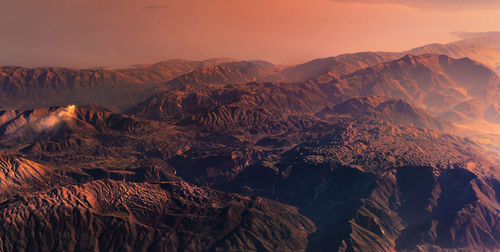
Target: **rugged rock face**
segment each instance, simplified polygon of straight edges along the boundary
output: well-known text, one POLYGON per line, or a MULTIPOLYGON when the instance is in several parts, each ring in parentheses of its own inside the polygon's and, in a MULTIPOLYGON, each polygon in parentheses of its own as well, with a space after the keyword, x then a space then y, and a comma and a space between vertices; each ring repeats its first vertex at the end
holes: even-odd
POLYGON ((169 182, 157 184, 132 183, 101 180, 79 185, 62 187, 50 191, 37 193, 27 197, 4 202, 0 208, 0 215, 3 221, 0 227, 1 240, 0 247, 7 251, 31 251, 36 250, 65 251, 69 250, 132 251, 166 251, 179 250, 198 251, 202 250, 225 251, 230 250, 301 251, 306 248, 308 234, 315 230, 312 222, 298 214, 294 208, 261 198, 252 198, 218 192, 209 189, 196 187, 183 182, 169 182))
POLYGON ((181 250, 208 250, 223 251, 227 250, 302 251, 307 247, 308 235, 315 230, 314 224, 292 207, 257 197, 247 197, 219 192, 190 185, 175 175, 177 171, 163 160, 165 156, 174 155, 188 146, 180 146, 191 137, 187 136, 181 141, 174 141, 180 131, 167 131, 162 123, 137 119, 114 113, 98 107, 55 107, 41 110, 4 112, 10 116, 1 128, 11 129, 1 137, 3 149, 11 151, 13 155, 22 156, 46 164, 39 164, 20 157, 1 157, 2 183, 2 202, 0 208, 3 221, 0 228, 1 248, 8 251, 61 250, 158 250, 162 251, 181 250), (52 123, 42 123, 49 118, 56 121, 52 123), (46 126, 40 130, 40 124, 46 126))
MULTIPOLYGON (((221 187, 263 196, 299 207, 300 211, 316 223, 318 230, 311 238, 310 250, 315 251, 336 248, 333 250, 374 250, 378 251, 401 250, 415 251, 418 247, 427 248, 434 246, 444 249, 464 249, 473 251, 481 248, 498 249, 498 184, 499 178, 496 163, 483 155, 483 151, 472 143, 461 139, 412 128, 362 122, 354 123, 346 121, 319 129, 299 145, 271 159, 265 159, 244 170, 228 185, 219 185, 221 187)), ((280 142, 282 138, 275 136, 275 141, 280 142)))
POLYGON ((54 172, 54 168, 44 165, 22 158, 14 156, 0 156, 0 187, 1 191, 0 196, 1 201, 5 200, 14 195, 27 193, 35 191, 41 187, 50 187, 62 178, 54 172))
POLYGON ((424 110, 411 105, 403 99, 390 99, 378 97, 358 97, 346 101, 331 108, 326 108, 315 115, 325 118, 331 115, 348 115, 355 118, 358 117, 367 117, 376 118, 401 125, 408 125, 437 130, 444 132, 452 132, 456 131, 452 123, 442 120, 437 119, 424 110))
POLYGON ((127 113, 139 117, 170 122, 177 122, 184 125, 199 125, 211 130, 220 130, 234 127, 255 132, 276 132, 292 126, 293 122, 282 120, 283 116, 293 115, 299 113, 313 113, 328 104, 326 97, 322 91, 316 88, 300 84, 276 83, 246 83, 212 88, 199 91, 186 91, 172 90, 155 95, 128 110, 127 113))

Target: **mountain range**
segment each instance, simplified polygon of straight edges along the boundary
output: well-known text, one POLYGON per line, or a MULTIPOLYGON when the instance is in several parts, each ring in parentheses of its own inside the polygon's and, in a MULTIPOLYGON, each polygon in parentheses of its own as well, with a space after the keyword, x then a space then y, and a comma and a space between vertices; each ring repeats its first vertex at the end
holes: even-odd
POLYGON ((500 249, 500 94, 498 33, 490 33, 448 44, 433 44, 402 52, 364 52, 319 59, 297 65, 281 67, 265 61, 247 61, 219 58, 202 61, 174 60, 122 69, 91 69, 2 67, 0 73, 0 247, 4 251, 350 251, 494 251, 500 249))

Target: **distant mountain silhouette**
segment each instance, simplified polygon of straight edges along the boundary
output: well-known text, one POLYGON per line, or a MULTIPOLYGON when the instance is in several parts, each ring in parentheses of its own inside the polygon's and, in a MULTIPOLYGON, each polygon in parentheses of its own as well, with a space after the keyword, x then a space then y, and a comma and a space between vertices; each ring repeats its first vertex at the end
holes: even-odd
POLYGON ((150 65, 135 66, 131 68, 115 70, 107 69, 76 69, 49 67, 43 68, 5 67, 0 68, 0 94, 1 106, 9 108, 26 108, 73 104, 99 104, 119 109, 126 107, 147 97, 147 90, 178 76, 196 70, 224 62, 230 61, 230 59, 211 59, 206 61, 171 60, 150 65))

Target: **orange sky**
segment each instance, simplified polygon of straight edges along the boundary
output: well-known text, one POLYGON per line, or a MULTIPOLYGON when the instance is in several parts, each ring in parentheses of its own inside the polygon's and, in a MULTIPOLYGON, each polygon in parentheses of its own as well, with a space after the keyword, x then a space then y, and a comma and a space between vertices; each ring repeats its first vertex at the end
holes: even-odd
MULTIPOLYGON (((400 5, 362 3, 379 1, 377 0, 358 0, 359 3, 325 0, 46 0, 19 0, 15 1, 1 1, 0 6, 0 65, 44 66, 49 65, 83 67, 96 66, 121 67, 136 63, 145 63, 174 58, 198 59, 223 56, 244 59, 262 59, 285 64, 302 62, 318 57, 334 56, 340 53, 370 50, 397 51, 433 42, 446 42, 455 40, 450 31, 487 31, 500 30, 500 6, 487 4, 477 8, 471 4, 456 8, 449 8, 451 0, 407 0, 412 4, 400 5), (432 1, 440 4, 433 6, 432 1)), ((384 2, 398 2, 395 0, 379 0, 384 2)))

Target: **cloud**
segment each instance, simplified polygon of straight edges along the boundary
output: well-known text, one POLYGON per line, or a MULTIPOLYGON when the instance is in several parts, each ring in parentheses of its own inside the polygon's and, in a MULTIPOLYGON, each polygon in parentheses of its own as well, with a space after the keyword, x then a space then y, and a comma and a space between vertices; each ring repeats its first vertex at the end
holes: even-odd
POLYGON ((39 132, 45 130, 49 130, 53 128, 61 123, 66 120, 70 120, 74 118, 75 116, 75 112, 76 106, 74 105, 70 105, 70 106, 63 108, 61 108, 53 112, 46 116, 41 118, 34 123, 34 129, 39 132))
POLYGON ((458 31, 454 31, 450 33, 450 34, 457 37, 461 39, 471 39, 475 38, 484 37, 489 36, 487 37, 496 36, 496 37, 500 36, 500 31, 482 32, 466 32, 458 31))
POLYGON ((146 11, 149 10, 155 10, 164 9, 168 7, 168 5, 164 4, 166 5, 146 5, 141 7, 141 9, 146 11))
POLYGON ((500 8, 500 1, 496 0, 332 0, 330 1, 341 2, 353 3, 355 2, 359 3, 378 4, 387 4, 400 5, 419 9, 430 10, 454 10, 473 9, 496 8, 500 8))

